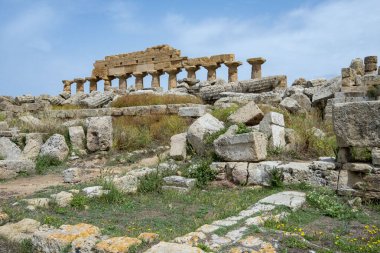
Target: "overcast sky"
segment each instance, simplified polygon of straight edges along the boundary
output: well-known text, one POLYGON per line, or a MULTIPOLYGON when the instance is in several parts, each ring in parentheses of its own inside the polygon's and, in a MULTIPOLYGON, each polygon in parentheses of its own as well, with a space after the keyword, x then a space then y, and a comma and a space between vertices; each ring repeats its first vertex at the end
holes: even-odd
MULTIPOLYGON (((329 78, 340 74, 340 69, 349 65, 353 58, 380 54, 380 0, 265 0, 131 0, 0 0, 0 95, 43 94, 58 94, 62 89, 61 80, 90 76, 93 62, 108 55, 130 52, 161 44, 168 44, 182 51, 182 56, 195 57, 227 53, 235 53, 237 59, 245 63, 239 69, 239 80, 248 79, 250 75, 250 66, 245 60, 251 57, 263 57, 268 60, 263 67, 263 75, 284 74, 288 76, 288 83, 299 77, 310 79, 321 77, 329 78)), ((219 77, 226 78, 226 68, 222 67, 218 73, 219 77)), ((198 79, 205 79, 206 70, 200 70, 198 79)), ((150 77, 145 78, 146 85, 150 84, 150 77)), ((185 70, 178 77, 185 77, 185 70)))

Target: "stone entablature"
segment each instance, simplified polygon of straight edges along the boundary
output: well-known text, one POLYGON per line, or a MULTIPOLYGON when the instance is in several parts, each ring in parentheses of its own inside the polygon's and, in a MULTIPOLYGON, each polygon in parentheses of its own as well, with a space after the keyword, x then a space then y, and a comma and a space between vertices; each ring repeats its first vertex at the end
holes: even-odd
MULTIPOLYGON (((135 78, 135 89, 140 90, 144 88, 144 77, 149 74, 151 77, 151 87, 156 88, 160 87, 160 76, 164 74, 168 74, 168 89, 176 88, 177 84, 177 75, 182 69, 186 70, 188 79, 196 79, 196 72, 202 67, 207 70, 207 81, 214 81, 217 77, 216 71, 223 63, 228 69, 228 82, 238 82, 238 68, 243 62, 235 61, 235 54, 227 54, 215 55, 207 57, 189 58, 181 55, 181 51, 173 48, 168 45, 161 45, 148 48, 146 50, 123 54, 108 56, 103 60, 99 60, 95 62, 91 77, 81 78, 77 78, 73 80, 63 80, 63 91, 67 93, 71 93, 71 84, 76 83, 76 92, 84 92, 84 83, 89 80, 90 86, 90 92, 97 90, 97 81, 104 80, 104 91, 109 91, 112 87, 112 79, 119 78, 119 91, 127 91, 127 79, 133 75, 135 78)), ((265 58, 251 58, 246 61, 252 65, 252 79, 261 78, 261 65, 265 62, 265 58)))

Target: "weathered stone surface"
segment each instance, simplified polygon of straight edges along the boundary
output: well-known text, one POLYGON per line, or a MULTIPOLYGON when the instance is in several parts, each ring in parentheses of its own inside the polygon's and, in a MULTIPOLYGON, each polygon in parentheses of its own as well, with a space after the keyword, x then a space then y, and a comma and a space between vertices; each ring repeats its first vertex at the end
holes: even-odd
POLYGON ((340 147, 347 147, 351 146, 364 147, 380 147, 380 101, 368 101, 366 102, 338 103, 333 106, 333 121, 335 133, 337 137, 337 142, 340 147))
POLYGON ((0 226, 4 225, 5 224, 9 221, 9 215, 7 213, 3 212, 0 210, 0 226))
POLYGON ((186 136, 187 138, 187 133, 181 133, 171 137, 170 142, 171 140, 170 147, 170 157, 177 160, 182 160, 186 159, 186 155, 187 155, 186 151, 187 147, 187 143, 186 136))
POLYGON ((102 117, 92 117, 88 118, 87 139, 87 148, 91 151, 105 151, 109 150, 112 146, 112 136, 113 132, 112 123, 112 118, 109 116, 102 117))
POLYGON ((66 183, 77 183, 81 181, 80 174, 81 173, 81 169, 79 168, 71 168, 64 170, 63 173, 64 180, 62 180, 66 183))
POLYGON ((236 124, 239 123, 243 123, 247 125, 256 125, 263 119, 264 115, 260 108, 255 104, 256 103, 252 101, 240 108, 234 113, 229 116, 228 119, 231 122, 236 124))
POLYGON ((357 172, 368 173, 372 172, 373 169, 371 165, 370 164, 362 163, 346 163, 343 165, 343 169, 345 170, 357 172))
POLYGON ((196 179, 191 178, 187 178, 180 176, 169 176, 163 178, 164 183, 169 186, 176 186, 181 187, 192 188, 194 187, 196 183, 196 179))
POLYGON ((204 105, 198 105, 200 106, 183 107, 179 108, 178 115, 184 117, 200 117, 207 113, 206 112, 207 107, 204 105))
POLYGON ((42 134, 38 133, 29 133, 27 134, 26 135, 26 144, 22 152, 23 157, 27 158, 28 159, 35 160, 38 156, 40 152, 43 142, 42 134))
POLYGON ((191 232, 183 236, 175 238, 173 241, 173 242, 181 244, 185 244, 190 246, 194 246, 196 245, 202 240, 206 239, 206 235, 202 232, 191 232))
POLYGON ((270 124, 274 124, 280 126, 285 126, 284 116, 282 114, 275 112, 270 112, 266 114, 265 115, 263 119, 260 123, 260 125, 264 124, 266 125, 270 124))
POLYGON ((33 174, 35 171, 35 163, 30 160, 24 159, 22 160, 0 160, 0 179, 7 179, 16 177, 19 173, 24 173, 33 174))
POLYGON ((271 179, 270 172, 274 169, 280 164, 280 162, 272 161, 262 161, 264 162, 254 163, 250 163, 248 167, 248 177, 247 184, 250 185, 255 185, 270 186, 270 181, 271 179))
POLYGON ((309 98, 305 94, 301 93, 297 93, 290 96, 290 98, 291 98, 297 101, 297 102, 301 107, 303 109, 307 111, 310 111, 311 107, 311 102, 309 98))
POLYGON ((66 247, 70 246, 73 241, 80 238, 84 239, 86 238, 100 236, 101 233, 99 228, 89 224, 82 223, 75 225, 63 225, 57 229, 45 227, 41 227, 39 230, 35 231, 32 237, 32 244, 36 251, 38 252, 61 253, 66 247))
POLYGON ((374 148, 373 148, 371 153, 372 157, 372 164, 375 165, 380 165, 380 148, 376 147, 374 148))
POLYGON ((248 132, 250 133, 236 134, 231 134, 227 133, 220 136, 213 142, 216 154, 221 157, 225 161, 260 161, 265 159, 267 154, 266 148, 267 146, 267 137, 265 134, 258 132, 248 132))
POLYGON ((9 139, 5 137, 0 137, 0 156, 2 159, 0 160, 15 160, 20 159, 21 155, 21 149, 14 143, 9 139))
POLYGON ((137 239, 138 238, 124 237, 113 237, 108 239, 107 239, 100 242, 96 244, 95 248, 97 253, 121 253, 128 252, 131 247, 137 246, 141 244, 141 240, 137 239))
POLYGON ((158 240, 159 236, 160 235, 155 233, 151 233, 143 232, 145 233, 141 233, 137 238, 138 239, 145 243, 152 243, 158 240))
POLYGON ((205 144, 203 140, 204 138, 207 134, 211 134, 220 130, 224 128, 224 123, 220 121, 214 117, 210 114, 209 115, 208 113, 203 116, 197 119, 189 128, 187 134, 187 140, 198 154, 203 154, 205 151, 205 144))
POLYGON ((105 105, 110 102, 114 97, 116 95, 112 92, 92 92, 89 97, 88 97, 84 99, 79 102, 80 104, 85 106, 89 108, 96 108, 101 107, 105 105))
POLYGON ((354 69, 356 74, 356 75, 360 75, 360 76, 364 75, 364 63, 362 59, 360 58, 356 58, 351 61, 351 63, 350 68, 354 69))
POLYGON ((40 156, 44 155, 53 157, 61 161, 65 160, 69 152, 69 149, 65 141, 65 137, 59 134, 53 134, 42 146, 40 152, 40 156))
POLYGON ((71 144, 74 151, 82 153, 85 152, 85 134, 84 130, 82 126, 71 126, 73 127, 69 127, 69 135, 71 144))
POLYGON ((56 194, 52 194, 51 197, 54 202, 59 206, 61 207, 65 207, 68 206, 73 198, 73 194, 68 192, 62 191, 56 194))
POLYGON ((256 103, 257 104, 265 104, 274 105, 272 106, 278 105, 281 101, 281 95, 280 93, 271 91, 272 92, 254 93, 246 93, 228 92, 224 92, 220 94, 221 98, 217 100, 214 104, 214 106, 218 107, 222 107, 226 104, 234 103, 235 104, 244 105, 252 101, 256 103))
POLYGON ((104 190, 102 186, 90 186, 92 187, 87 187, 82 189, 82 192, 84 192, 86 196, 91 198, 92 197, 98 197, 109 193, 109 190, 104 190))
POLYGON ((20 96, 16 96, 15 98, 15 102, 18 104, 29 103, 34 103, 35 101, 35 97, 31 95, 24 95, 20 96))
POLYGON ((0 131, 8 131, 9 129, 8 123, 5 121, 0 121, 0 131))
POLYGON ((260 200, 258 203, 267 204, 279 205, 283 205, 293 209, 297 209, 301 207, 306 201, 306 194, 302 192, 292 191, 284 191, 286 192, 281 192, 270 196, 260 200))
POLYGON ((18 242, 19 244, 22 240, 29 239, 30 239, 35 231, 40 227, 40 222, 39 222, 35 220, 26 218, 16 223, 9 223, 3 226, 0 226, 0 236, 9 240, 13 242, 18 242))
POLYGON ((287 97, 281 101, 280 106, 280 107, 285 109, 292 113, 296 113, 300 111, 302 109, 300 105, 299 105, 297 101, 289 97, 287 97))
POLYGON ((30 210, 33 209, 33 210, 37 207, 43 208, 47 208, 49 207, 50 199, 48 198, 33 198, 29 199, 24 199, 21 201, 26 202, 30 210), (31 206, 32 208, 30 208, 31 206))
POLYGON ((321 86, 318 86, 316 91, 313 95, 312 97, 312 101, 313 105, 315 105, 322 102, 323 101, 328 101, 326 100, 333 97, 335 92, 337 92, 341 89, 342 83, 341 77, 337 77, 330 80, 325 84, 321 86))
POLYGON ((137 192, 137 190, 139 183, 140 178, 141 178, 147 175, 156 171, 156 170, 151 168, 147 168, 143 167, 145 168, 141 168, 133 170, 129 172, 124 176, 120 177, 116 177, 112 180, 116 187, 121 191, 125 193, 133 193, 137 192))
POLYGON ((171 252, 192 253, 203 253, 204 251, 196 247, 193 247, 185 244, 181 244, 164 242, 161 242, 146 251, 144 252, 147 253, 167 253, 171 252))
POLYGON ((260 123, 260 131, 266 134, 269 139, 269 142, 271 146, 276 147, 284 147, 286 146, 285 135, 285 127, 284 118, 282 114, 274 112, 270 112, 265 115, 263 119, 260 123))
POLYGON ((23 116, 19 117, 19 120, 28 126, 33 127, 39 127, 43 125, 42 121, 35 117, 31 115, 25 115, 27 116, 23 116))
MULTIPOLYGON (((248 163, 244 162, 237 162, 234 166, 231 173, 233 182, 240 185, 245 185, 247 184, 248 172, 248 163)), ((219 225, 217 224, 211 224, 214 225, 219 225)))

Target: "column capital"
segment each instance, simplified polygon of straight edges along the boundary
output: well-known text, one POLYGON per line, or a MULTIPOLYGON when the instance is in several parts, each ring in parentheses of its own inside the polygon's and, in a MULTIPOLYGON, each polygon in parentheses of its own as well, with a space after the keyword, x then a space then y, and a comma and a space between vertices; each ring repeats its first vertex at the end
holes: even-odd
POLYGON ((196 71, 200 69, 200 65, 191 65, 189 66, 184 66, 185 70, 188 71, 196 71))
POLYGON ((74 83, 74 80, 62 80, 62 83, 66 85, 70 85, 74 83))
POLYGON ((132 75, 136 77, 145 77, 147 74, 147 72, 133 72, 132 75))
POLYGON ((167 69, 162 70, 170 75, 171 74, 177 74, 182 71, 180 68, 170 68, 168 69, 167 69))
POLYGON ((118 78, 121 79, 119 78, 126 79, 128 78, 133 74, 129 73, 123 73, 125 74, 120 74, 114 75, 114 77, 118 78))
POLYGON ((89 82, 94 81, 99 81, 100 79, 100 78, 93 76, 89 77, 85 77, 86 82, 87 81, 91 81, 89 82))
POLYGON ((147 73, 153 76, 154 75, 161 75, 165 72, 162 70, 150 70, 152 71, 147 71, 147 73))
POLYGON ((223 63, 228 67, 237 67, 243 64, 242 63, 241 61, 227 61, 223 63))
POLYGON ((76 83, 84 83, 86 80, 83 78, 75 78, 74 81, 76 83))
POLYGON ((211 69, 216 69, 220 67, 222 65, 219 63, 208 63, 210 64, 205 64, 201 66, 208 70, 211 69))
POLYGON ((251 58, 247 59, 247 62, 252 65, 257 64, 261 65, 265 63, 266 61, 266 59, 262 57, 257 57, 255 58, 251 58))

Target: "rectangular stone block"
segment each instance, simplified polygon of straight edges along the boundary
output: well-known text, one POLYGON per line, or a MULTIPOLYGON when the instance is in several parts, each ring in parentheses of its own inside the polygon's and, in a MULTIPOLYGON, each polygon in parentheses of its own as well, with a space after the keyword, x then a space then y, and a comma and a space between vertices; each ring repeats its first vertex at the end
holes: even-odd
POLYGON ((337 142, 340 147, 348 147, 352 146, 361 147, 380 147, 380 101, 367 101, 365 102, 337 103, 333 105, 333 121, 335 133, 337 137, 337 142))

